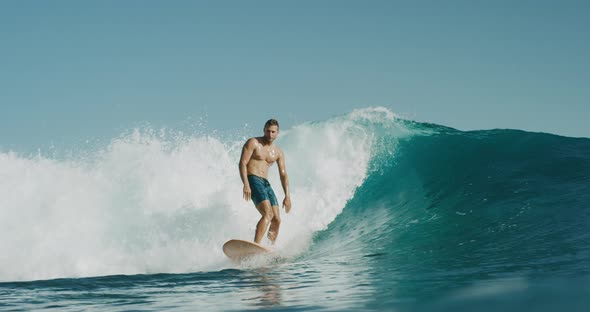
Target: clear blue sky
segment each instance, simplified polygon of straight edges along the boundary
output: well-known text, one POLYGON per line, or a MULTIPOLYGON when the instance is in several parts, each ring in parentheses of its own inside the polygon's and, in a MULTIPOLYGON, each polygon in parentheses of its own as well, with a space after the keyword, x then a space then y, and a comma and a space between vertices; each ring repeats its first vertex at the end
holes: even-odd
POLYGON ((110 139, 135 126, 148 123, 154 127, 180 127, 203 117, 210 129, 241 129, 246 124, 260 126, 268 117, 277 117, 286 128, 304 121, 321 120, 362 107, 383 106, 411 119, 436 123, 461 129, 514 128, 590 138, 590 1, 482 1, 478 0, 450 1, 150 1, 3 1, 0 5, 0 150, 33 150, 53 142, 75 145, 88 139, 110 139))

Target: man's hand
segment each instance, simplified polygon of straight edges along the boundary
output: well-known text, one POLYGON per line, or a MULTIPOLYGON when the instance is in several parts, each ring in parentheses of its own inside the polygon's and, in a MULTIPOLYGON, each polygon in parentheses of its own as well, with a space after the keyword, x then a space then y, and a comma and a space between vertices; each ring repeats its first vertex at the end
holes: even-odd
POLYGON ((243 198, 247 201, 249 201, 251 198, 251 190, 249 186, 250 185, 244 185, 243 190, 243 198))
POLYGON ((283 201, 283 208, 285 208, 285 212, 288 213, 290 212, 291 208, 291 202, 289 197, 285 197, 285 199, 283 201))

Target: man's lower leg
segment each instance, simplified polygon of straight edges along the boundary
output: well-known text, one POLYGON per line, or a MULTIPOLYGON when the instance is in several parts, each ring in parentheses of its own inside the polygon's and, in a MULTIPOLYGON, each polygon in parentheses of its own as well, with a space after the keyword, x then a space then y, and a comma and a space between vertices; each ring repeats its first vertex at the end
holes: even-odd
POLYGON ((260 245, 261 241, 269 226, 270 221, 266 217, 262 217, 259 221, 257 225, 256 230, 254 241, 260 245))

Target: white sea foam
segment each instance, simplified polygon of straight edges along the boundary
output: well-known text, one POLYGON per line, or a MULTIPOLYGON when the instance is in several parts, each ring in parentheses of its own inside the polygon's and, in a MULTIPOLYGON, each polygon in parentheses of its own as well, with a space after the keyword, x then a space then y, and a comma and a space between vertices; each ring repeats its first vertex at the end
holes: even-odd
MULTIPOLYGON (((0 280, 5 281, 162 272, 190 272, 216 270, 233 265, 223 255, 221 247, 226 240, 233 238, 252 239, 259 216, 252 203, 242 200, 242 188, 237 165, 243 142, 224 142, 207 135, 188 135, 167 136, 144 130, 137 130, 112 141, 109 146, 93 154, 91 158, 79 156, 61 160, 40 156, 29 158, 10 153, 0 153, 0 280)), ((306 123, 281 132, 277 144, 285 151, 290 182, 293 208, 290 214, 282 213, 283 222, 276 250, 283 258, 297 255, 308 247, 312 233, 325 228, 341 211, 365 177, 371 156, 375 133, 357 123, 359 119, 392 118, 390 111, 360 111, 319 123, 306 123)), ((271 169, 269 179, 281 203, 283 193, 275 164, 271 169)))

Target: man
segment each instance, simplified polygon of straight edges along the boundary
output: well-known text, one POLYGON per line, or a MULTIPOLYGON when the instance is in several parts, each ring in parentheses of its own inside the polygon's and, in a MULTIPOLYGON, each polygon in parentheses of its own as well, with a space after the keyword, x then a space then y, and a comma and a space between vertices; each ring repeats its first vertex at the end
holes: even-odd
POLYGON ((288 178, 285 163, 285 157, 283 151, 274 144, 274 141, 278 135, 279 131, 279 125, 278 121, 274 119, 269 119, 264 126, 264 136, 260 137, 251 138, 247 140, 243 147, 239 164, 239 168, 241 179, 243 183, 243 196, 246 201, 252 199, 255 206, 262 216, 257 225, 254 241, 259 244, 268 228, 268 238, 274 244, 278 234, 281 221, 279 211, 279 206, 273 190, 268 181, 268 170, 273 163, 277 162, 281 182, 285 196, 283 204, 286 213, 290 213, 291 205, 288 178))

